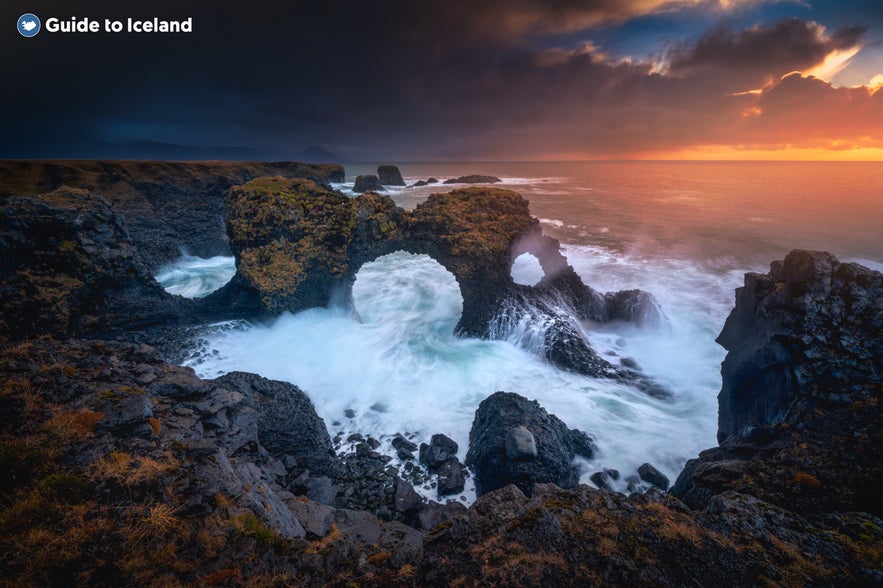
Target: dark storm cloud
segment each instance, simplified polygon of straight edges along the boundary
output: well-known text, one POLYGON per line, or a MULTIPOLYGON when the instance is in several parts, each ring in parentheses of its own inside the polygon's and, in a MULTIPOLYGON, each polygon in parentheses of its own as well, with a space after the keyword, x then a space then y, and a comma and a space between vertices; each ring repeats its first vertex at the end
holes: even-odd
POLYGON ((726 133, 746 133, 745 110, 757 107, 758 96, 730 97, 821 61, 830 51, 861 42, 861 29, 848 27, 828 34, 812 23, 794 19, 744 30, 717 28, 696 43, 682 42, 669 50, 669 73, 658 73, 661 63, 619 61, 591 43, 586 27, 613 26, 631 17, 691 5, 712 12, 718 2, 488 0, 483 2, 398 0, 271 3, 263 0, 231 6, 186 0, 152 2, 137 6, 108 0, 96 0, 73 9, 66 0, 34 0, 2 6, 0 18, 10 22, 26 10, 41 16, 194 18, 191 35, 47 35, 25 40, 9 30, 0 37, 0 51, 8 56, 5 79, 15 81, 3 95, 1 157, 93 157, 292 158, 306 145, 317 144, 354 159, 442 159, 521 157, 573 152, 604 156, 729 140, 726 133))
POLYGON ((734 31, 726 27, 719 27, 693 44, 681 43, 669 52, 670 72, 674 75, 686 75, 716 71, 721 75, 747 85, 744 90, 757 88, 772 82, 771 76, 779 77, 790 71, 806 69, 823 61, 827 55, 834 51, 854 48, 862 42, 867 29, 861 26, 845 27, 826 35, 824 27, 814 22, 808 22, 795 18, 789 18, 767 27, 757 26, 742 30, 734 31))

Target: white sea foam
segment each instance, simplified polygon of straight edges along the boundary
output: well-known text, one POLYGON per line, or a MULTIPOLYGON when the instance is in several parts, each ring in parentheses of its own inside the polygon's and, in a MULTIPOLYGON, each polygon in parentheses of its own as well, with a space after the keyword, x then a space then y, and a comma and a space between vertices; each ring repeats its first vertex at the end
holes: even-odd
POLYGON ((513 281, 518 284, 532 286, 537 284, 544 276, 544 272, 537 258, 533 255, 529 253, 523 253, 514 260, 511 270, 511 274, 513 281))
POLYGON ((236 274, 235 259, 231 256, 217 256, 209 258, 204 258, 184 254, 181 258, 159 270, 155 278, 167 292, 189 298, 198 298, 203 297, 225 285, 236 274))
POLYGON ((857 263, 877 272, 883 272, 883 262, 879 262, 866 259, 858 258, 847 258, 841 261, 857 263))

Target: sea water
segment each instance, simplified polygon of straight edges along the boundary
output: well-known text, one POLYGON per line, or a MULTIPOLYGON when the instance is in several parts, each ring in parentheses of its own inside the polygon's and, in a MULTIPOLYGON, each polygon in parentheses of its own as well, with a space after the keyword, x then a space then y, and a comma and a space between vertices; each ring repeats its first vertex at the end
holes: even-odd
MULTIPOLYGON (((240 369, 297 384, 308 394, 333 435, 357 432, 382 440, 381 450, 391 453, 390 436, 404 432, 426 442, 433 433, 444 433, 458 442, 464 459, 474 412, 481 400, 498 390, 521 393, 596 439, 599 454, 590 462, 581 462, 584 483, 592 472, 612 467, 627 475, 649 461, 673 480, 687 460, 715 443, 720 367, 725 351, 714 342, 734 302, 734 291, 747 271, 767 271, 769 262, 796 248, 823 249, 879 270, 883 256, 883 163, 725 163, 619 162, 613 163, 488 163, 400 164, 407 183, 433 176, 441 180, 470 173, 493 174, 504 180, 495 186, 522 192, 546 233, 560 240, 564 255, 586 283, 601 291, 640 288, 654 295, 668 318, 663 328, 641 329, 628 325, 593 325, 588 335, 594 347, 614 364, 627 358, 674 393, 672 401, 657 400, 621 383, 576 375, 551 367, 515 328, 490 341, 453 335, 463 304, 455 278, 431 258, 399 252, 364 265, 358 273, 353 293, 355 308, 322 308, 280 316, 272 325, 225 324, 210 331, 207 345, 193 352, 187 363, 205 378, 240 369)), ((411 209, 430 194, 463 186, 435 184, 422 188, 391 188, 390 195, 402 207, 411 209)), ((204 274, 211 265, 180 261, 175 270, 192 275, 193 290, 204 292, 204 274)), ((513 278, 522 283, 536 283, 537 265, 523 258, 513 267, 513 278)), ((374 166, 347 166, 349 182, 335 186, 348 194, 356 174, 373 172, 374 166)))
POLYGON ((160 268, 155 278, 167 292, 189 298, 201 298, 223 286, 232 279, 236 272, 234 256, 217 256, 210 258, 204 258, 183 253, 181 257, 177 260, 160 268))

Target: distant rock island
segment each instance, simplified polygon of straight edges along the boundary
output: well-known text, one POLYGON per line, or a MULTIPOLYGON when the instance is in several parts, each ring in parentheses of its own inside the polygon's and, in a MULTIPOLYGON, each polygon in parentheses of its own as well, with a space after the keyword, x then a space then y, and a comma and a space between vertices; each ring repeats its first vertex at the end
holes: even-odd
MULTIPOLYGON (((765 274, 748 274, 718 340, 726 350, 719 401, 719 444, 687 463, 673 487, 648 463, 635 472, 598 471, 591 477, 598 487, 620 475, 631 477, 629 496, 579 484, 571 459, 595 454, 592 432, 575 431, 526 396, 502 390, 484 400, 476 413, 466 462, 474 470, 480 496, 470 507, 424 500, 378 450, 382 441, 353 435, 350 452, 338 453, 307 395, 295 385, 237 371, 210 381, 170 362, 190 341, 188 328, 223 318, 265 318, 327 303, 332 289, 350 284, 360 265, 395 249, 428 254, 454 273, 464 295, 461 333, 486 336, 495 322, 529 305, 548 315, 547 358, 575 373, 620 379, 658 397, 666 392, 636 369, 610 365, 596 354, 572 318, 549 302, 565 300, 579 316, 596 320, 660 320, 653 298, 639 290, 602 294, 584 285, 518 193, 489 187, 468 187, 430 196, 410 212, 375 191, 351 198, 330 188, 345 178, 342 166, 293 163, 50 162, 0 161, 0 342, 4 347, 0 376, 0 577, 15 585, 305 585, 419 586, 436 585, 872 586, 883 583, 883 505, 880 498, 883 340, 883 275, 818 251, 794 250, 765 274), (166 293, 152 278, 153 270, 176 256, 182 244, 203 255, 234 254, 238 272, 228 285, 202 300, 187 300, 166 293), (509 271, 514 258, 528 250, 538 258, 546 276, 534 287, 513 284, 509 271)), ((403 434, 390 441, 402 459, 448 492, 460 492, 466 471, 454 457, 458 448, 440 432, 420 449, 403 434)))
POLYGON ((490 184, 503 182, 501 179, 494 176, 484 175, 468 175, 446 180, 443 184, 459 184, 463 183, 468 184, 490 184))

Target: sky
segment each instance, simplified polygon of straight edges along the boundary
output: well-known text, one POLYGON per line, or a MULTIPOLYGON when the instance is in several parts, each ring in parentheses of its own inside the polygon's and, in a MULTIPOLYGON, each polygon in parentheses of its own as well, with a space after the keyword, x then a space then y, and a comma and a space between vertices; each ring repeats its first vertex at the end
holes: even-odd
POLYGON ((210 2, 199 0, 28 0, 4 0, 0 13, 0 52, 4 57, 0 150, 1 158, 194 159, 292 160, 321 148, 340 161, 480 161, 616 159, 760 159, 883 160, 883 0, 362 0, 210 2), (73 18, 193 20, 193 33, 49 33, 46 20, 73 18), (25 39, 12 26, 23 13, 35 13, 44 23, 39 35, 25 39))

